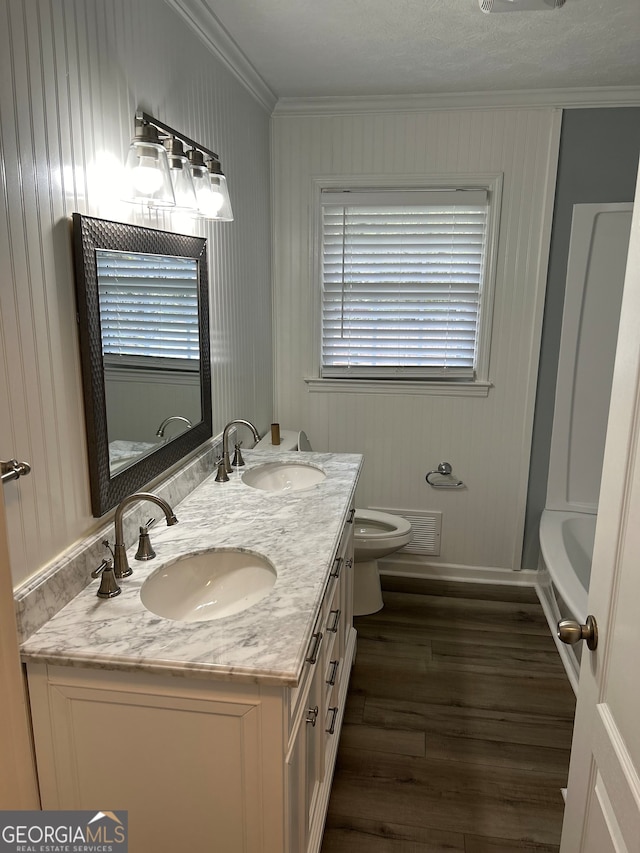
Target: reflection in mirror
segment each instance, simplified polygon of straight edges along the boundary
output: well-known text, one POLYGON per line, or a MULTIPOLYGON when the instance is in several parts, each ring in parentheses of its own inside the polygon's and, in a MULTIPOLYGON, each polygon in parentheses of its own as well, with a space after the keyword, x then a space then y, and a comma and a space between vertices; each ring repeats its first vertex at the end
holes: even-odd
POLYGON ((159 444, 170 440, 201 420, 197 264, 196 259, 97 249, 96 254, 110 470, 111 475, 158 448, 159 444))
POLYGON ((107 221, 74 214, 77 290, 93 515, 100 516, 134 490, 153 479, 212 435, 211 413, 206 244, 205 239, 107 221))

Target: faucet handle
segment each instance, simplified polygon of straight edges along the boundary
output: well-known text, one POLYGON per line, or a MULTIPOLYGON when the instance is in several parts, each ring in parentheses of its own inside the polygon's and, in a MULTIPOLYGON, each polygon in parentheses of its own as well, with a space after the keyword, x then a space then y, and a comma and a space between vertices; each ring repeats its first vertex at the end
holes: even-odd
POLYGON ((137 560, 144 561, 152 559, 157 555, 151 544, 148 529, 155 523, 156 519, 151 517, 145 524, 139 528, 139 539, 138 548, 134 558, 137 560))
POLYGON ((105 558, 97 568, 91 572, 91 577, 94 578, 101 576, 100 586, 96 594, 99 598, 109 599, 117 596, 121 593, 121 589, 118 585, 114 575, 113 562, 110 558, 105 558))
POLYGON ((94 579, 98 578, 104 571, 112 567, 112 560, 105 558, 98 567, 91 572, 91 577, 94 579))
POLYGON ((216 461, 217 467, 217 473, 215 478, 215 482, 228 482, 229 480, 226 463, 223 455, 216 461))
POLYGON ((242 442, 240 442, 234 445, 235 450, 232 462, 232 467, 241 467, 245 465, 240 449, 242 442))

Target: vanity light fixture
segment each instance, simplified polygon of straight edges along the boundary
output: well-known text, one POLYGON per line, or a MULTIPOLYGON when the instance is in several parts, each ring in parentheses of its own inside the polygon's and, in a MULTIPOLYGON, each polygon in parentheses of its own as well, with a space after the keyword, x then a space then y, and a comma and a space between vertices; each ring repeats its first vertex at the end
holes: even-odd
POLYGON ((145 203, 152 207, 170 207, 202 218, 223 221, 233 221, 233 215, 226 180, 217 154, 141 110, 135 116, 136 134, 131 144, 125 168, 128 179, 127 201, 145 203))

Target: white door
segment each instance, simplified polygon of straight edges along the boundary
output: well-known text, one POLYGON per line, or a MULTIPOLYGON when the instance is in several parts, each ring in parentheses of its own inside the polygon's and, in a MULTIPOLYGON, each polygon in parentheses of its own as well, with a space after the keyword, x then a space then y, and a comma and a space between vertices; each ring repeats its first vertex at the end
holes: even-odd
POLYGON ((589 613, 595 617, 600 631, 596 651, 583 650, 561 853, 640 853, 640 192, 637 187, 623 299, 604 460, 589 600, 589 613))
MULTIPOLYGON (((39 809, 39 800, 29 732, 29 726, 22 675, 20 668, 6 527, 4 497, 0 484, 0 721, 0 809, 39 809)), ((6 488, 16 488, 11 482, 6 488)))

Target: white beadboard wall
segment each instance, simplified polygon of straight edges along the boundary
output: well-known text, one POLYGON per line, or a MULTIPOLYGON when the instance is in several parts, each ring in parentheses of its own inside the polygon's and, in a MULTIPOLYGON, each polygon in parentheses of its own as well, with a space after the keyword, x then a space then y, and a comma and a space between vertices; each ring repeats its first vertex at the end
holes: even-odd
POLYGON ((122 165, 133 130, 134 111, 139 107, 219 153, 229 181, 235 217, 234 223, 199 223, 192 229, 208 239, 211 306, 213 412, 214 433, 233 417, 249 417, 264 431, 273 417, 270 257, 269 112, 210 51, 171 4, 152 0, 0 0, 0 457, 24 459, 32 464, 32 475, 4 486, 13 578, 15 588, 98 525, 90 510, 69 218, 73 211, 179 231, 188 230, 169 215, 139 220, 134 208, 113 198, 112 169, 122 165))
POLYGON ((349 115, 287 114, 286 104, 277 108, 272 125, 274 216, 274 292, 276 412, 284 428, 303 428, 317 450, 364 452, 365 462, 357 504, 411 511, 437 510, 443 513, 441 555, 429 563, 489 569, 520 569, 520 565, 537 366, 560 129, 560 112, 553 109, 470 109, 445 111, 367 112, 349 115), (494 386, 487 397, 471 397, 310 392, 303 378, 318 376, 314 342, 314 303, 318 286, 312 274, 312 188, 314 179, 357 176, 379 177, 502 172, 504 178, 489 378, 494 386), (443 461, 451 462, 455 474, 468 485, 465 490, 437 491, 426 485, 425 474, 443 461))

